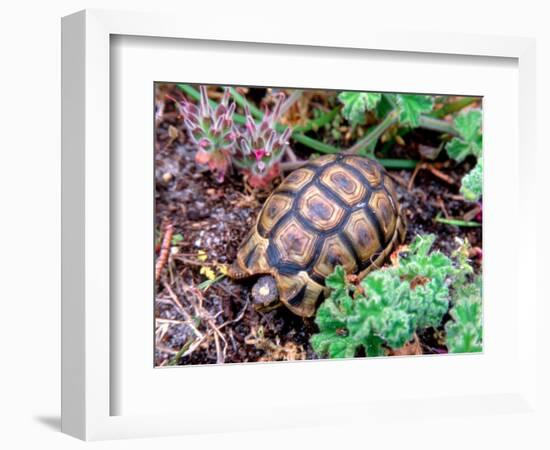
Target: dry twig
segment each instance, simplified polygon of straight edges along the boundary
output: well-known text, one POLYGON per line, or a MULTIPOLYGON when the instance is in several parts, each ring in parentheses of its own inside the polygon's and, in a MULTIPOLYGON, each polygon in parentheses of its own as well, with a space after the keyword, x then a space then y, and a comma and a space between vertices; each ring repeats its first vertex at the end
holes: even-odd
POLYGON ((415 179, 419 171, 423 169, 430 171, 433 175, 451 185, 455 185, 455 180, 451 177, 440 170, 435 164, 423 162, 418 163, 411 176, 409 180, 408 187, 409 192, 413 189, 415 179))
POLYGON ((166 222, 164 229, 164 235, 161 246, 158 259, 157 260, 155 268, 155 278, 156 282, 158 282, 163 269, 167 262, 169 257, 172 237, 173 235, 173 226, 170 222, 166 222))

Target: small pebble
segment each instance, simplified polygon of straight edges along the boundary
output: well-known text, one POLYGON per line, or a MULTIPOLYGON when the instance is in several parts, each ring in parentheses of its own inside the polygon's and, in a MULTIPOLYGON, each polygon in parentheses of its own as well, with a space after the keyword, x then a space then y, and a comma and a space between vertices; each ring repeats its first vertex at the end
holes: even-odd
POLYGON ((201 216, 200 212, 196 209, 192 208, 194 209, 189 208, 191 209, 188 209, 187 214, 188 219, 194 221, 198 220, 202 217, 201 216))

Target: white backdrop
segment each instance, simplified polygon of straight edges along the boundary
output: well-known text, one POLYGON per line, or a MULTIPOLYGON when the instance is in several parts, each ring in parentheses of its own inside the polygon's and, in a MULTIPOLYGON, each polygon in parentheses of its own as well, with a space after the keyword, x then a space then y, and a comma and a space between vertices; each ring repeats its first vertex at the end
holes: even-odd
MULTIPOLYGON (((176 11, 181 16, 183 28, 187 20, 207 20, 229 8, 241 10, 248 21, 257 14, 257 20, 281 22, 281 34, 288 26, 325 27, 328 33, 345 33, 348 27, 364 27, 387 20, 391 26, 408 30, 446 31, 533 36, 538 38, 538 64, 539 180, 546 182, 545 170, 550 169, 546 131, 550 118, 546 104, 550 104, 550 89, 545 81, 550 80, 550 33, 547 29, 548 12, 542 10, 541 2, 524 0, 507 9, 501 2, 463 1, 446 5, 440 1, 409 2, 405 1, 379 2, 369 4, 342 0, 338 2, 299 2, 293 1, 261 2, 191 2, 185 9, 180 1, 142 1, 104 0, 40 2, 20 0, 3 6, 0 21, 2 107, 0 111, 2 136, 2 160, 0 164, 2 262, 0 296, 3 320, 0 335, 4 355, 0 380, 1 422, 0 445, 5 448, 53 447, 60 448, 81 448, 84 444, 59 433, 59 327, 60 305, 59 235, 60 172, 60 17, 83 8, 91 8, 176 11)), ((465 419, 457 419, 447 443, 431 443, 430 429, 450 426, 448 421, 436 420, 426 423, 404 418, 397 430, 394 424, 382 427, 378 436, 365 436, 356 428, 282 430, 268 435, 258 432, 225 436, 201 436, 129 442, 100 442, 92 445, 102 448, 149 448, 153 445, 171 445, 207 448, 270 448, 307 446, 320 448, 361 447, 386 443, 391 446, 416 444, 423 448, 440 445, 450 448, 463 448, 466 442, 502 448, 543 448, 543 444, 534 442, 535 433, 528 430, 540 424, 520 424, 521 418, 510 415, 497 417, 485 422, 486 430, 465 419)), ((549 254, 548 240, 543 237, 544 229, 540 227, 539 269, 542 277, 543 264, 542 255, 549 254)), ((541 344, 548 342, 549 332, 541 329, 541 344)), ((545 380, 550 379, 546 363, 545 380)))

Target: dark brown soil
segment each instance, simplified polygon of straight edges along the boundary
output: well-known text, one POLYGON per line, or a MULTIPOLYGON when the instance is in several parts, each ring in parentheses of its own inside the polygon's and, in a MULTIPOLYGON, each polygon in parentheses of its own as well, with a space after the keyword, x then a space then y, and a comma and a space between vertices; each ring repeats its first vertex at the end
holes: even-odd
MULTIPOLYGON (((157 257, 160 249, 166 223, 173 224, 174 232, 169 259, 158 281, 155 301, 156 333, 155 365, 160 366, 302 359, 317 359, 309 343, 309 336, 317 331, 313 320, 297 317, 282 307, 267 313, 259 313, 251 306, 250 283, 236 283, 226 277, 202 291, 196 287, 207 279, 201 268, 211 268, 217 276, 222 265, 229 265, 235 258, 240 242, 253 223, 266 196, 246 189, 239 174, 229 174, 221 184, 206 170, 198 167, 194 161, 195 149, 188 142, 181 128, 181 120, 168 104, 163 117, 157 125, 157 138, 155 154, 157 257)), ((409 191, 408 186, 413 171, 391 171, 408 221, 407 243, 418 234, 433 233, 437 235, 435 246, 448 255, 456 247, 455 237, 467 238, 473 247, 482 248, 481 228, 460 228, 435 222, 435 216, 462 218, 475 208, 475 204, 464 202, 458 194, 460 176, 471 167, 471 162, 466 162, 459 167, 440 165, 439 170, 448 177, 446 181, 428 170, 419 170, 409 191)), ((418 144, 432 145, 433 133, 419 130, 406 137, 406 146, 390 148, 385 157, 419 157, 418 144)), ((434 330, 427 330, 419 335, 423 353, 441 353, 446 351, 434 330)))

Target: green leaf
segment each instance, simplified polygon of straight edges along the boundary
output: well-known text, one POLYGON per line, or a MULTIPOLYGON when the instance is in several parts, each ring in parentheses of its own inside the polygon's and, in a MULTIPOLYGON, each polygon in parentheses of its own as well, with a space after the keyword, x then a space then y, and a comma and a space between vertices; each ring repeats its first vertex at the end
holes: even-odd
POLYGON ((346 274, 344 269, 341 265, 335 266, 334 272, 327 277, 325 281, 326 285, 327 286, 332 289, 346 289, 346 274))
POLYGON ((462 162, 467 156, 472 155, 480 159, 482 152, 481 113, 479 110, 471 110, 457 116, 454 121, 454 126, 460 135, 459 137, 455 137, 445 145, 449 157, 458 162, 462 162))
POLYGON ((381 356, 385 355, 383 344, 383 339, 378 336, 373 335, 369 335, 367 339, 365 339, 362 343, 366 351, 367 356, 372 357, 381 356))
POLYGON ((483 161, 481 157, 477 162, 476 166, 462 178, 461 183, 461 187, 460 191, 464 197, 468 201, 478 201, 482 194, 483 180, 483 161))
POLYGON ((414 323, 412 315, 403 310, 388 308, 384 312, 382 325, 380 332, 384 339, 390 347, 395 348, 402 347, 407 342, 412 339, 414 331, 414 323))
POLYGON ((432 110, 434 102, 432 96, 411 94, 397 94, 396 98, 400 111, 400 123, 414 128, 420 126, 420 118, 421 114, 430 112, 432 110))
POLYGON ((466 157, 473 153, 473 147, 471 143, 463 141, 462 139, 456 137, 450 140, 446 145, 446 148, 448 156, 458 162, 462 162, 466 157))
POLYGON ((482 133, 481 129, 482 121, 482 115, 480 110, 471 110, 457 116, 454 121, 454 125, 460 136, 454 138, 446 144, 446 149, 449 157, 458 162, 462 162, 467 156, 472 155, 479 159, 474 169, 464 176, 461 182, 461 192, 466 200, 471 201, 476 201, 482 196, 482 176, 483 172, 482 153, 482 133))
POLYGON ((344 91, 339 94, 338 98, 343 104, 342 115, 353 125, 361 124, 365 123, 365 112, 368 111, 374 110, 381 99, 382 95, 381 93, 357 92, 344 91))
POLYGON ((338 329, 346 326, 346 311, 339 310, 337 305, 332 301, 325 301, 319 308, 317 312, 315 321, 321 330, 334 332, 338 329))
POLYGON ((383 119, 392 111, 397 107, 397 103, 396 94, 386 94, 382 94, 381 101, 377 104, 376 111, 376 115, 379 119, 383 119))
POLYGON ((481 277, 477 277, 467 288, 458 290, 454 306, 450 311, 451 320, 445 326, 445 330, 447 334, 447 346, 450 352, 457 353, 465 353, 478 352, 482 351, 482 315, 481 284, 481 277))
POLYGON ((406 260, 412 260, 414 255, 414 257, 423 257, 427 255, 435 240, 435 235, 430 234, 428 235, 417 235, 413 241, 409 246, 409 252, 412 254, 406 260))
POLYGON ((345 358, 354 357, 357 349, 358 345, 352 338, 343 337, 332 341, 329 346, 329 353, 332 358, 345 358))
POLYGON ((176 245, 181 242, 182 242, 184 238, 183 237, 181 234, 177 233, 172 236, 172 240, 171 243, 172 245, 176 245))
POLYGON ((334 358, 343 358, 354 357, 357 349, 358 345, 354 340, 344 336, 340 336, 335 333, 329 332, 323 332, 312 336, 310 342, 315 352, 322 355, 328 354, 329 357, 334 358))
POLYGON ((459 133, 464 141, 469 142, 473 142, 477 140, 480 133, 481 125, 481 112, 478 110, 471 110, 463 114, 458 115, 454 121, 454 125, 456 129, 459 133))
POLYGON ((450 299, 448 287, 437 279, 433 279, 425 285, 417 286, 411 293, 410 311, 416 316, 416 327, 420 329, 424 329, 428 327, 438 327, 449 307, 450 299))

